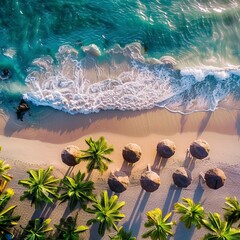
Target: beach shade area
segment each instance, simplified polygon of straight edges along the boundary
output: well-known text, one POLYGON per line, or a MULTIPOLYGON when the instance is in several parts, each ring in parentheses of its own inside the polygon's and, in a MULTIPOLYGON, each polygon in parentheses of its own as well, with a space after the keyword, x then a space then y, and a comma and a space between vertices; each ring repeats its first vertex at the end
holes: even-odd
POLYGON ((206 182, 207 186, 212 189, 217 189, 221 188, 224 184, 226 180, 227 179, 225 174, 221 169, 217 168, 212 168, 214 169, 211 169, 206 172, 204 177, 206 182))
POLYGON ((128 143, 128 144, 124 146, 124 148, 122 152, 122 155, 125 161, 127 161, 127 162, 132 164, 138 161, 139 161, 140 158, 142 154, 142 150, 141 150, 140 146, 134 143, 128 143))
POLYGON ((110 175, 108 179, 108 183, 109 187, 113 192, 120 193, 124 192, 127 188, 129 184, 129 179, 128 175, 125 172, 117 170, 115 171, 110 173, 110 175))
POLYGON ((183 167, 180 167, 176 169, 176 170, 172 175, 173 180, 174 184, 178 187, 184 188, 188 187, 191 183, 192 181, 191 172, 187 169, 183 167))
POLYGON ((77 157, 79 157, 80 150, 77 146, 73 145, 71 145, 67 146, 61 153, 61 156, 62 160, 66 165, 70 166, 74 166, 78 164, 79 162, 77 161, 77 157))
POLYGON ((141 187, 147 192, 153 192, 157 190, 159 188, 160 184, 160 178, 158 174, 152 171, 150 166, 148 163, 148 167, 147 171, 142 174, 140 180, 141 187))
POLYGON ((157 148, 157 152, 160 156, 164 158, 168 158, 172 157, 175 153, 176 149, 176 146, 174 142, 168 139, 166 139, 162 140, 162 141, 158 143, 157 148))
POLYGON ((190 145, 190 154, 195 158, 199 159, 203 159, 207 157, 209 153, 210 149, 210 145, 207 142, 207 141, 200 139, 196 140, 190 145))

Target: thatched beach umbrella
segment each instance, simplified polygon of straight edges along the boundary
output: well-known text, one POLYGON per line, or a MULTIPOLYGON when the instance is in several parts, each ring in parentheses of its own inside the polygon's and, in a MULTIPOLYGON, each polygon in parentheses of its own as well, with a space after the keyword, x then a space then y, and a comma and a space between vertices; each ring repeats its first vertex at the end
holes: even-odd
POLYGON ((192 181, 191 172, 187 169, 183 167, 179 167, 173 174, 172 177, 175 185, 179 187, 184 188, 188 187, 191 183, 192 181))
POLYGON ((80 162, 77 161, 77 157, 79 157, 80 150, 77 146, 71 145, 68 146, 62 151, 61 156, 62 160, 66 165, 70 166, 74 166, 80 162))
POLYGON ((190 146, 190 152, 192 156, 198 159, 202 159, 208 156, 210 150, 210 146, 209 145, 205 140, 199 139, 197 140, 195 140, 190 146))
POLYGON ((116 170, 118 171, 111 172, 109 177, 108 179, 108 183, 109 187, 113 192, 120 193, 126 190, 129 184, 129 178, 128 176, 125 172, 121 171, 116 170))
POLYGON ((148 165, 148 170, 142 174, 140 179, 140 183, 143 189, 148 192, 153 192, 157 190, 159 188, 160 184, 160 178, 158 174, 152 171, 150 165, 148 165))
POLYGON ((161 157, 165 158, 169 158, 175 154, 176 146, 174 142, 168 139, 166 139, 162 140, 162 141, 158 143, 157 148, 157 152, 161 157))
POLYGON ((213 168, 215 169, 211 169, 206 172, 204 177, 206 182, 207 186, 212 189, 217 189, 223 186, 226 180, 226 176, 224 172, 221 169, 217 168, 213 168))
POLYGON ((140 158, 142 153, 142 151, 139 145, 138 145, 134 143, 128 143, 124 148, 122 152, 122 155, 125 161, 130 162, 128 163, 133 163, 137 162, 140 158))

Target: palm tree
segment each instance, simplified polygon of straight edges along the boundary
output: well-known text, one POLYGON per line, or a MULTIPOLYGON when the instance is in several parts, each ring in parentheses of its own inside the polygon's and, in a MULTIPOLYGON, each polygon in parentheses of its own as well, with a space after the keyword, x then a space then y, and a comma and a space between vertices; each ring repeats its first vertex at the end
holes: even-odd
POLYGON ((30 220, 26 228, 21 227, 23 230, 23 234, 24 240, 42 240, 47 239, 48 236, 47 235, 49 232, 53 230, 53 228, 47 226, 50 224, 51 220, 50 218, 44 220, 41 218, 37 218, 33 220, 30 220))
POLYGON ((10 166, 9 164, 6 164, 6 162, 2 160, 0 160, 0 174, 1 178, 6 179, 4 180, 9 181, 13 178, 12 177, 8 175, 7 171, 12 168, 10 166))
POLYGON ((96 197, 95 196, 92 192, 94 188, 94 183, 91 181, 86 181, 84 180, 85 176, 85 174, 83 174, 79 170, 78 173, 72 177, 66 176, 66 178, 62 180, 63 186, 64 187, 60 187, 66 191, 58 198, 62 201, 60 202, 66 202, 69 198, 70 202, 70 208, 71 212, 76 206, 78 202, 79 202, 82 208, 85 208, 86 206, 85 204, 89 201, 94 201, 92 200, 96 197))
POLYGON ((29 178, 24 180, 20 180, 18 183, 28 188, 20 198, 21 201, 25 199, 26 198, 31 200, 31 205, 35 203, 35 208, 36 208, 43 205, 43 203, 53 203, 55 198, 59 197, 58 196, 57 191, 58 189, 57 184, 58 184, 60 180, 51 175, 52 171, 53 171, 53 167, 50 167, 46 170, 42 169, 36 170, 30 170, 26 172, 29 174, 29 178))
POLYGON ((172 229, 172 225, 176 224, 175 222, 171 221, 170 222, 168 221, 172 214, 172 212, 168 213, 164 218, 162 215, 162 210, 158 208, 155 209, 150 211, 146 213, 148 219, 147 222, 145 222, 144 226, 151 229, 142 235, 142 238, 149 238, 149 237, 153 240, 167 240, 169 236, 173 236, 173 234, 171 230, 172 229))
POLYGON ((11 206, 6 209, 4 209, 7 203, 10 199, 14 193, 15 192, 11 189, 8 189, 6 193, 0 195, 0 238, 1 240, 5 240, 9 239, 9 234, 11 238, 13 238, 13 234, 12 234, 11 230, 18 222, 20 218, 20 216, 12 216, 13 212, 16 207, 15 205, 13 206, 11 206))
POLYGON ((0 195, 3 192, 7 184, 12 178, 12 176, 11 176, 6 172, 10 169, 11 169, 10 165, 6 164, 5 161, 1 160, 0 161, 0 195))
POLYGON ((122 202, 118 203, 118 196, 114 195, 109 198, 108 195, 107 191, 102 191, 100 200, 96 200, 96 201, 93 205, 93 209, 86 209, 87 212, 91 213, 96 215, 96 217, 92 219, 88 220, 87 225, 91 225, 93 223, 99 223, 98 232, 100 236, 104 236, 106 230, 109 230, 108 231, 112 228, 113 228, 117 231, 119 230, 118 229, 116 225, 117 222, 122 221, 120 220, 126 216, 118 211, 125 205, 125 202, 122 202))
POLYGON ((126 232, 123 227, 120 227, 117 234, 111 237, 111 236, 108 237, 112 240, 136 240, 136 237, 132 237, 132 232, 126 232))
POLYGON ((8 188, 4 194, 3 192, 0 196, 0 211, 2 211, 5 207, 10 199, 14 194, 14 190, 10 188, 8 188))
POLYGON ((240 239, 240 229, 231 228, 231 226, 226 221, 222 221, 219 214, 217 213, 209 213, 208 218, 208 220, 203 219, 202 222, 204 227, 212 233, 210 233, 206 234, 203 238, 203 240, 235 240, 240 239))
POLYGON ((182 215, 180 218, 181 221, 185 223, 186 228, 191 228, 192 225, 195 225, 198 229, 201 228, 202 220, 205 216, 204 208, 202 207, 200 203, 199 204, 195 204, 190 198, 182 198, 183 204, 181 203, 176 203, 174 204, 175 212, 182 214, 182 215))
POLYGON ((240 218, 240 206, 238 201, 236 197, 230 198, 231 197, 227 197, 225 203, 226 207, 222 208, 225 210, 224 218, 228 223, 230 225, 237 222, 240 218))
POLYGON ((60 224, 58 225, 54 225, 58 230, 58 234, 57 239, 60 240, 78 240, 79 238, 79 234, 83 232, 84 232, 89 229, 87 226, 77 226, 76 228, 77 214, 75 218, 71 217, 68 217, 66 220, 62 219, 60 220, 60 224))
POLYGON ((108 146, 106 140, 105 141, 104 137, 100 137, 97 141, 94 141, 90 136, 90 138, 85 140, 85 141, 89 147, 87 150, 81 150, 82 153, 83 151, 83 155, 78 158, 79 160, 88 161, 87 168, 88 172, 92 172, 95 169, 99 170, 102 173, 108 169, 108 167, 106 163, 105 162, 109 163, 113 161, 105 156, 113 152, 114 149, 113 146, 108 146))

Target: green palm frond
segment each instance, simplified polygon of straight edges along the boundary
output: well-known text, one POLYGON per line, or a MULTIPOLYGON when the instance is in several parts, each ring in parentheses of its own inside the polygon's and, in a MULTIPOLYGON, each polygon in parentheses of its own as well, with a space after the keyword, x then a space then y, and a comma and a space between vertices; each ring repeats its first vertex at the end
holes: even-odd
POLYGON ((174 207, 175 209, 174 211, 182 215, 180 218, 181 221, 185 223, 186 228, 191 228, 192 225, 195 225, 198 229, 201 228, 202 223, 202 219, 205 217, 205 213, 204 209, 201 205, 199 202, 199 204, 195 204, 190 198, 182 198, 183 204, 181 203, 175 203, 174 207))
POLYGON ((228 197, 227 196, 225 203, 226 207, 223 208, 225 211, 224 217, 227 222, 231 225, 231 224, 235 223, 240 220, 240 206, 237 198, 235 197, 232 198, 228 197))
POLYGON ((24 240, 42 240, 47 239, 48 233, 53 230, 53 228, 48 226, 50 224, 51 220, 50 218, 43 220, 45 219, 39 218, 35 218, 37 219, 31 220, 30 220, 28 224, 24 229, 21 225, 21 227, 23 230, 24 240))
POLYGON ((202 221, 203 225, 206 229, 210 231, 210 233, 206 234, 203 238, 203 240, 235 240, 240 239, 240 229, 236 229, 231 227, 228 223, 228 222, 221 220, 220 215, 217 213, 209 213, 208 218, 208 220, 203 219, 202 221))
POLYGON ((100 196, 100 200, 97 199, 95 203, 93 205, 93 209, 86 209, 89 213, 93 213, 96 217, 92 219, 90 219, 87 223, 87 225, 91 225, 93 223, 98 222, 99 224, 98 232, 100 236, 104 235, 106 230, 109 230, 108 231, 112 228, 113 228, 117 231, 118 229, 116 225, 117 222, 121 221, 121 219, 125 217, 125 215, 121 213, 120 212, 120 211, 125 204, 125 202, 118 202, 118 196, 114 195, 109 198, 108 195, 107 191, 103 191, 100 196))
POLYGON ((21 180, 17 183, 22 185, 27 188, 28 188, 20 198, 21 201, 25 199, 26 198, 31 200, 31 204, 35 204, 35 208, 36 208, 43 205, 43 203, 53 203, 55 198, 59 197, 58 196, 57 192, 58 188, 58 183, 61 181, 50 174, 53 172, 53 167, 50 167, 46 170, 42 169, 34 170, 30 170, 26 172, 29 174, 29 178, 24 180, 21 180))
POLYGON ((94 183, 91 181, 86 181, 84 180, 85 176, 85 174, 83 174, 79 170, 78 173, 72 177, 67 176, 66 178, 62 180, 63 186, 62 185, 63 192, 59 198, 61 201, 61 203, 66 201, 69 200, 70 202, 70 210, 72 211, 76 207, 77 203, 81 203, 80 204, 83 209, 89 201, 93 201, 95 199, 95 195, 93 193, 94 187, 94 183))
POLYGON ((104 137, 100 137, 97 141, 94 140, 90 137, 89 139, 85 139, 85 141, 89 148, 86 150, 81 150, 82 154, 78 159, 78 161, 82 160, 84 161, 88 161, 87 167, 87 171, 90 172, 96 169, 100 171, 102 173, 108 169, 108 167, 106 163, 110 163, 113 161, 104 155, 108 155, 112 153, 114 149, 113 146, 108 146, 106 141, 104 137))
POLYGON ((1 178, 7 181, 7 182, 11 180, 12 178, 13 177, 8 174, 8 170, 12 168, 11 167, 8 163, 7 165, 6 162, 2 160, 0 160, 0 178, 1 178))
POLYGON ((147 222, 145 222, 144 226, 151 229, 142 235, 143 238, 149 238, 156 240, 167 240, 169 236, 173 236, 173 232, 171 230, 173 225, 176 224, 174 221, 169 221, 170 218, 172 214, 171 212, 169 213, 164 217, 163 218, 162 211, 162 210, 158 208, 155 209, 150 211, 146 213, 148 219, 147 222))
POLYGON ((123 227, 120 227, 118 230, 117 234, 113 236, 109 236, 110 240, 136 240, 136 237, 132 237, 132 233, 131 231, 129 232, 125 231, 123 227))
POLYGON ((54 225, 58 230, 58 235, 57 239, 60 240, 78 240, 79 238, 79 234, 84 232, 88 230, 89 229, 87 226, 79 225, 81 226, 76 226, 77 216, 77 214, 75 218, 71 217, 69 217, 66 219, 61 219, 59 225, 54 225))
MULTIPOLYGON (((13 206, 11 206, 6 209, 1 209, 0 214, 0 239, 5 239, 4 235, 7 234, 9 234, 13 236, 12 232, 12 228, 17 225, 18 222, 20 218, 20 216, 12 216, 13 212, 16 207, 15 205, 13 206)), ((1 200, 3 200, 1 204, 2 208, 4 204, 4 208, 6 204, 9 200, 11 196, 10 197, 6 195, 3 196, 3 198, 1 194, 1 200)))

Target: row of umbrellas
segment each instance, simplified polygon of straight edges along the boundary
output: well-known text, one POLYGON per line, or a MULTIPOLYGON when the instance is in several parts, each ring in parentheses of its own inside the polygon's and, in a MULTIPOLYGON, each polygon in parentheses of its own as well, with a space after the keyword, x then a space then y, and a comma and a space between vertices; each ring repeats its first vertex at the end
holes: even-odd
MULTIPOLYGON (((120 193, 126 190, 129 183, 129 179, 127 174, 118 170, 111 173, 108 180, 108 184, 111 190, 115 192, 120 193)), ((157 190, 160 185, 160 179, 159 175, 155 172, 151 170, 150 165, 148 165, 148 169, 142 174, 140 179, 140 183, 143 189, 148 192, 152 192, 157 190)), ((204 176, 204 180, 209 188, 217 189, 223 186, 225 182, 226 178, 225 174, 220 168, 214 168, 207 171, 204 176)), ((205 140, 200 139, 193 141, 189 148, 190 153, 193 158, 199 159, 203 159, 207 157, 210 150, 210 146, 205 140)), ((187 187, 191 184, 192 180, 191 173, 188 169, 184 167, 179 167, 172 175, 173 181, 176 186, 183 188, 187 187)), ((131 164, 133 164, 139 161, 142 153, 141 148, 137 144, 133 143, 129 143, 123 149, 122 153, 124 160, 131 164)), ((169 158, 174 155, 176 150, 176 146, 174 142, 168 139, 165 139, 158 143, 157 148, 157 152, 160 157, 165 158, 169 158)))
MULTIPOLYGON (((191 144, 189 149, 192 156, 193 157, 197 159, 203 159, 207 157, 209 153, 210 149, 210 145, 204 140, 200 139, 197 140, 196 140, 191 144)), ((128 143, 124 148, 122 153, 124 160, 130 163, 134 163, 138 161, 140 159, 141 155, 141 149, 137 144, 133 143, 128 143)), ((172 157, 175 153, 176 149, 176 146, 174 142, 168 139, 165 139, 158 143, 157 148, 157 152, 160 156, 164 158, 168 158, 172 157)))
MULTIPOLYGON (((116 193, 120 193, 126 190, 129 184, 129 178, 127 174, 121 171, 117 170, 117 171, 111 173, 108 179, 108 184, 110 189, 116 193)), ((154 192, 159 188, 160 184, 160 179, 159 175, 155 172, 151 170, 150 166, 148 166, 148 170, 144 172, 141 176, 140 181, 141 186, 145 191, 150 192, 154 192)), ((213 189, 217 189, 223 186, 225 182, 226 178, 225 174, 220 168, 214 168, 207 171, 204 176, 204 180, 209 188, 213 189)), ((177 187, 184 188, 188 187, 192 181, 191 172, 187 169, 183 167, 180 167, 172 174, 172 178, 174 183, 177 187)))
MULTIPOLYGON (((117 170, 110 173, 108 180, 108 184, 111 190, 115 192, 120 193, 126 190, 129 184, 129 179, 128 175, 124 172, 117 170)), ((160 177, 156 172, 152 171, 149 164, 147 170, 141 175, 140 182, 142 188, 148 192, 152 192, 157 190, 160 185, 160 177)), ((224 172, 218 168, 208 169, 204 176, 204 179, 208 187, 213 189, 217 189, 223 186, 226 179, 224 172)), ((131 164, 133 164, 140 160, 142 153, 141 147, 134 143, 129 143, 123 148, 122 155, 124 160, 131 164)), ((198 139, 191 144, 189 149, 190 153, 194 158, 199 159, 203 159, 207 157, 210 151, 210 147, 208 143, 204 140, 198 139)), ((191 172, 186 168, 180 166, 172 175, 173 181, 176 186, 184 188, 190 185, 192 181, 191 172)), ((157 154, 163 158, 168 158, 172 157, 175 153, 176 149, 174 142, 168 139, 165 139, 158 143, 157 148, 157 154)), ((69 166, 73 166, 77 164, 76 159, 79 153, 79 147, 72 145, 65 147, 61 154, 62 161, 69 166)))

